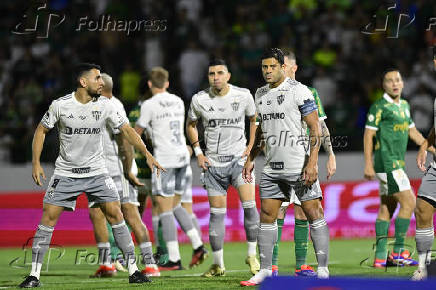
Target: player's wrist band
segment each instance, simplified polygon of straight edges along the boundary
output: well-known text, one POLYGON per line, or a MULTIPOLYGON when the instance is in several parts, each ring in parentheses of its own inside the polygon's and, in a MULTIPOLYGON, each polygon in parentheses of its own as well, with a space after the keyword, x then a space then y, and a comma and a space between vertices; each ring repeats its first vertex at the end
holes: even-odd
POLYGON ((194 147, 194 152, 195 156, 197 156, 201 154, 203 154, 203 152, 199 146, 195 146, 197 147, 194 147))
POLYGON ((199 140, 197 140, 197 141, 191 144, 191 146, 193 146, 198 143, 199 143, 199 140))

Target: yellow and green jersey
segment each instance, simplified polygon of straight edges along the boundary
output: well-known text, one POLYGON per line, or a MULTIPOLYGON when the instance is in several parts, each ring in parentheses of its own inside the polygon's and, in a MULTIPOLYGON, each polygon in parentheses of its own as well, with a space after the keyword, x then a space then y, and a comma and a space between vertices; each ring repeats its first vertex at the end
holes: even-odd
MULTIPOLYGON (((151 171, 146 162, 146 159, 144 155, 140 152, 135 149, 135 160, 138 168, 138 172, 137 177, 139 178, 146 179, 150 179, 151 177, 151 171)), ((130 112, 128 116, 130 124, 134 129, 136 122, 140 115, 140 104, 137 104, 130 112)), ((145 140, 144 143, 146 144, 147 148, 151 153, 152 151, 152 147, 150 143, 145 140)))
POLYGON ((322 103, 317 90, 315 88, 309 87, 308 87, 314 97, 315 102, 317 106, 319 120, 325 120, 327 117, 325 113, 324 109, 322 105, 322 103))
POLYGON ((375 102, 371 107, 368 114, 366 124, 366 128, 376 130, 376 141, 374 149, 374 168, 377 173, 389 173, 395 170, 406 167, 404 160, 408 142, 409 134, 409 129, 415 126, 410 115, 410 106, 406 100, 400 99, 399 103, 395 103, 391 97, 385 93, 382 98, 375 102))

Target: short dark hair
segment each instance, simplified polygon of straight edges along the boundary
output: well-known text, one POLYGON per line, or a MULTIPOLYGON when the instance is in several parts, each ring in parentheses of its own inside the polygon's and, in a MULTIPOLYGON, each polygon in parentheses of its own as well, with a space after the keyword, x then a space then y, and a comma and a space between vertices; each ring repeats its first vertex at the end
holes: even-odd
POLYGON ((101 68, 99 65, 91 63, 80 63, 76 65, 74 69, 74 82, 76 83, 77 87, 81 87, 80 80, 79 82, 80 76, 81 78, 83 74, 93 69, 101 70, 101 68))
POLYGON ((227 64, 225 60, 220 58, 211 58, 209 61, 209 67, 212 66, 222 65, 227 67, 227 64))
POLYGON ((282 51, 278 48, 270 48, 266 50, 263 52, 261 59, 273 58, 276 59, 282 66, 284 63, 284 55, 282 51))
POLYGON ((386 74, 390 72, 394 72, 396 71, 400 73, 401 74, 399 69, 395 67, 390 67, 386 69, 385 69, 382 74, 382 82, 384 81, 386 74))
POLYGON ((296 61, 296 56, 294 52, 291 50, 286 48, 282 49, 284 48, 281 49, 285 58, 286 56, 288 59, 296 61))

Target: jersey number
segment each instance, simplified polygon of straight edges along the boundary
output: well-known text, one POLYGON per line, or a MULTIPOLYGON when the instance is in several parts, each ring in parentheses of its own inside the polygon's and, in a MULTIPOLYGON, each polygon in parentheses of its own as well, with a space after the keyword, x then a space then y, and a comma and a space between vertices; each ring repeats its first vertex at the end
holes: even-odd
POLYGON ((178 120, 176 121, 170 121, 170 129, 172 133, 172 136, 171 141, 173 144, 180 145, 182 144, 181 139, 180 125, 180 121, 178 120))

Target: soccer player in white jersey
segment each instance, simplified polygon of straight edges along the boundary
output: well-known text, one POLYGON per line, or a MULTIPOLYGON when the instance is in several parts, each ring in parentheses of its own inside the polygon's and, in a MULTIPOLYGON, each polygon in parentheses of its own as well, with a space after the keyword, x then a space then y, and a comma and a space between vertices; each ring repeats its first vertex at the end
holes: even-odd
POLYGON ((158 206, 159 220, 162 226, 162 232, 168 251, 168 263, 159 266, 159 270, 182 270, 181 260, 177 237, 177 231, 174 216, 178 221, 182 229, 190 239, 194 250, 189 266, 192 267, 202 262, 208 255, 198 232, 195 228, 188 213, 180 204, 180 197, 184 191, 186 171, 189 161, 184 130, 184 121, 185 111, 184 104, 181 98, 166 91, 169 86, 168 71, 160 67, 156 67, 151 70, 148 84, 153 96, 142 104, 139 118, 136 123, 135 129, 140 136, 146 128, 150 133, 156 160, 168 170, 159 176, 152 175, 152 193, 158 206))
POLYGON ((241 286, 252 286, 260 284, 265 278, 272 275, 272 260, 273 248, 277 238, 277 227, 276 220, 278 212, 283 201, 288 201, 294 192, 301 203, 303 210, 309 221, 311 229, 311 235, 318 263, 318 278, 329 278, 328 270, 329 230, 323 215, 323 211, 321 203, 322 193, 317 181, 318 177, 317 167, 320 138, 320 129, 316 103, 311 92, 305 85, 285 77, 284 70, 284 55, 280 49, 273 48, 266 50, 262 57, 262 73, 267 84, 256 91, 255 99, 257 111, 259 115, 260 124, 257 128, 255 144, 244 166, 243 172, 245 180, 250 181, 254 167, 254 160, 260 150, 259 145, 262 138, 265 143, 265 165, 261 176, 260 187, 261 206, 260 225, 258 239, 261 268, 259 272, 247 281, 241 281, 241 286), (306 131, 309 127, 309 137, 306 131))
POLYGON ((35 132, 32 147, 32 177, 37 185, 42 186, 41 176, 45 180, 44 171, 40 163, 40 158, 46 134, 56 125, 59 132, 60 152, 56 161, 54 174, 48 186, 43 203, 43 214, 34 237, 32 247, 32 268, 30 274, 19 286, 25 288, 40 287, 40 273, 44 257, 49 247, 54 228, 63 210, 74 210, 77 196, 85 191, 89 201, 99 204, 102 210, 112 227, 115 238, 119 247, 123 252, 127 262, 129 274, 129 283, 142 283, 151 281, 138 270, 135 260, 134 245, 120 208, 119 198, 115 185, 106 168, 103 154, 102 139, 106 125, 119 129, 127 140, 147 156, 148 164, 153 170, 159 172, 163 169, 148 151, 140 138, 119 111, 106 99, 98 99, 104 84, 100 74, 100 67, 93 64, 82 64, 77 67, 75 77, 77 84, 77 89, 73 92, 52 102, 50 107, 43 117, 35 132))
MULTIPOLYGON (((294 230, 295 252, 296 266, 295 275, 298 276, 308 276, 306 277, 316 276, 316 273, 311 266, 306 265, 306 259, 308 246, 309 230, 309 223, 305 214, 301 207, 301 203, 300 202, 294 193, 290 198, 290 202, 283 202, 277 217, 278 235, 278 239, 274 247, 273 256, 273 264, 272 268, 273 272, 273 276, 278 275, 278 267, 279 245, 286 212, 290 204, 294 203, 294 211, 295 225, 294 230)), ((325 121, 327 117, 324 111, 320 98, 316 89, 308 87, 311 91, 314 97, 315 102, 317 106, 319 120, 322 133, 321 142, 325 151, 328 155, 328 158, 326 166, 327 170, 327 179, 330 179, 334 174, 336 170, 336 161, 330 137, 330 133, 325 121)), ((284 54, 285 76, 291 79, 295 79, 296 72, 298 68, 295 55, 291 50, 282 50, 284 54)))
MULTIPOLYGON (((107 125, 103 137, 103 144, 105 163, 110 175, 115 183, 120 200, 122 213, 133 232, 140 249, 145 268, 142 272, 148 276, 161 276, 153 257, 152 246, 147 228, 142 221, 141 217, 138 210, 137 190, 134 186, 141 186, 142 185, 131 171, 133 159, 133 149, 127 139, 123 137, 120 131, 107 125)), ((100 266, 94 277, 103 277, 112 276, 115 271, 115 265, 111 265, 110 246, 108 239, 108 230, 106 224, 106 219, 100 208, 90 201, 89 206, 89 214, 94 227, 94 233, 98 249, 100 266)), ((107 98, 126 120, 127 116, 123 104, 112 93, 113 83, 112 79, 108 74, 102 73, 101 75, 104 82, 101 98, 107 98)))
POLYGON ((228 186, 233 185, 238 191, 244 212, 244 225, 248 246, 248 251, 246 262, 250 266, 250 270, 254 275, 259 269, 259 263, 256 257, 256 250, 259 216, 255 201, 255 188, 254 181, 244 182, 242 175, 243 164, 253 145, 256 126, 256 115, 253 97, 248 89, 237 87, 228 83, 231 75, 224 60, 220 59, 215 59, 210 62, 208 70, 208 77, 210 88, 202 91, 193 96, 188 114, 187 127, 187 135, 194 149, 198 164, 204 171, 204 184, 208 193, 210 208, 209 238, 213 254, 213 263, 208 271, 203 274, 204 277, 223 276, 225 272, 223 253, 223 248, 225 233, 226 197, 228 186), (197 125, 200 118, 205 131, 204 138, 206 145, 205 155, 200 148, 197 125), (245 129, 245 116, 250 119, 250 140, 248 145, 246 144, 245 129))

